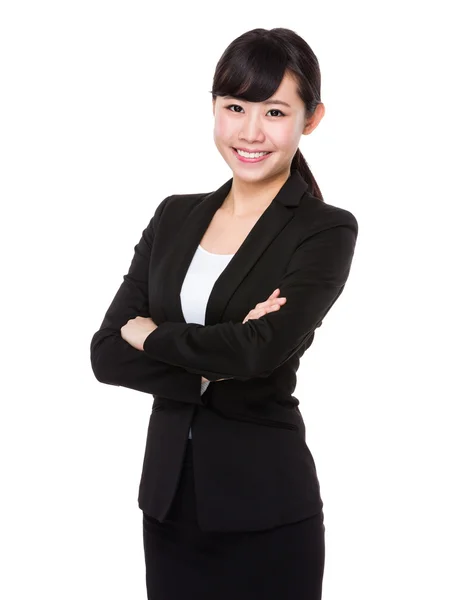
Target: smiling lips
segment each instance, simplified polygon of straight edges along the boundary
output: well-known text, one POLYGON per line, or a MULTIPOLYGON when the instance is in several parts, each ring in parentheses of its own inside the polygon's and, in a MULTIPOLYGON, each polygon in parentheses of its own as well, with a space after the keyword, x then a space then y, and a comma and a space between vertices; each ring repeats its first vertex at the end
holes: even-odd
POLYGON ((246 152, 241 149, 232 148, 233 152, 240 161, 247 163, 254 163, 259 162, 263 160, 269 156, 272 153, 270 152, 263 153, 263 151, 259 151, 251 154, 259 154, 259 156, 248 156, 249 153, 246 152), (241 150, 242 154, 238 151, 241 150))

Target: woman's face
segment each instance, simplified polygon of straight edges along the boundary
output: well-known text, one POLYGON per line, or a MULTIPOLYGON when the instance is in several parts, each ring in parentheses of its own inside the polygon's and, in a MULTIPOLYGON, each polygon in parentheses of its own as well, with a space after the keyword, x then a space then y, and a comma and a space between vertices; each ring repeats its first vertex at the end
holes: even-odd
POLYGON ((250 102, 230 97, 218 97, 213 101, 214 127, 214 140, 217 148, 235 176, 246 181, 255 181, 272 177, 289 169, 305 127, 305 105, 297 93, 296 84, 292 77, 286 74, 273 96, 264 102, 250 102), (243 162, 234 148, 246 149, 250 151, 266 151, 271 153, 258 162, 243 162))

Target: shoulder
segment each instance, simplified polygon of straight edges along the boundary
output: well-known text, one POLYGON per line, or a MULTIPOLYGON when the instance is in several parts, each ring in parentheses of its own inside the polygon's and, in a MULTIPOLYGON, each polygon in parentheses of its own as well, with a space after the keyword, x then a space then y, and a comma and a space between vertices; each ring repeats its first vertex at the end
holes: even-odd
POLYGON ((309 235, 340 226, 350 228, 357 237, 358 232, 358 222, 354 214, 347 209, 334 205, 326 203, 310 194, 306 193, 301 199, 296 215, 305 232, 309 235))
POLYGON ((180 214, 187 215, 199 202, 210 193, 194 193, 192 194, 175 194, 167 197, 161 203, 163 206, 162 211, 163 213, 168 212, 178 216, 180 214))
POLYGON ((168 196, 162 200, 160 202, 156 208, 151 221, 155 227, 163 220, 167 221, 171 219, 176 223, 176 220, 185 219, 194 206, 200 202, 202 198, 208 194, 206 193, 198 193, 196 194, 176 194, 168 196))

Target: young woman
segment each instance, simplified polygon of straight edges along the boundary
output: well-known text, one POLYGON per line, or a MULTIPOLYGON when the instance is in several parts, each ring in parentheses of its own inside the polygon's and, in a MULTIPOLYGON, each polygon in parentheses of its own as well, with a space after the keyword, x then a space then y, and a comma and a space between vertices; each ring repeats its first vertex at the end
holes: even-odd
POLYGON ((292 30, 278 28, 270 30, 256 29, 241 35, 228 46, 217 64, 212 89, 215 145, 234 175, 213 193, 170 195, 160 203, 136 247, 131 266, 91 343, 92 368, 99 381, 153 394, 154 400, 149 425, 138 500, 142 512, 148 598, 155 600, 207 599, 228 600, 321 599, 325 552, 323 506, 314 459, 306 443, 305 427, 294 392, 300 359, 312 343, 316 329, 344 289, 350 270, 358 232, 357 220, 350 211, 325 203, 317 184, 298 147, 302 135, 310 135, 323 117, 318 60, 306 42, 292 30))

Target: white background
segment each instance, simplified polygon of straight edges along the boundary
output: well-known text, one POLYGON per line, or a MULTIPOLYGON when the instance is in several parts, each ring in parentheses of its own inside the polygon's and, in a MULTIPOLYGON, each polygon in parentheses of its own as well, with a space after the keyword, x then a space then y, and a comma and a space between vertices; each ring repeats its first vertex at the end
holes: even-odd
POLYGON ((302 137, 300 147, 321 188, 325 201, 352 211, 359 221, 359 238, 348 284, 301 361, 296 392, 307 428, 307 441, 316 462, 325 506, 326 554, 323 600, 455 599, 455 541, 454 437, 454 288, 455 118, 453 22, 449 18, 450 2, 363 2, 159 3, 131 1, 3 2, 0 14, 2 361, 1 426, 0 596, 6 600, 33 598, 83 600, 146 599, 141 513, 137 495, 152 396, 99 383, 91 371, 88 346, 129 266, 134 248, 160 201, 169 194, 213 191, 232 176, 212 141, 213 120, 210 91, 216 63, 227 45, 237 36, 253 28, 289 27, 309 43, 319 59, 326 115, 312 135, 302 137))

